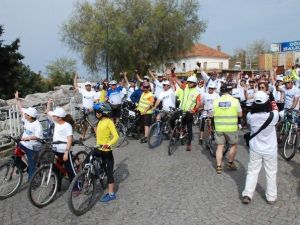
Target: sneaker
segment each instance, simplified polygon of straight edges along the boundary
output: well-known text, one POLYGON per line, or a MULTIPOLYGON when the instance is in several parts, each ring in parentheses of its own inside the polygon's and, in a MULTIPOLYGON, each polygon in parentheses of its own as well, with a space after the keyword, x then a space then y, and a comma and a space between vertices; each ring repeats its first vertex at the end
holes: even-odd
POLYGON ((111 194, 108 193, 104 195, 100 200, 100 202, 108 202, 116 199, 116 197, 115 193, 111 194))
POLYGON ((198 141, 199 145, 203 145, 203 139, 199 139, 199 143, 198 141))
POLYGON ((141 137, 140 143, 147 143, 147 137, 143 137, 142 139, 141 137))
POLYGON ((226 167, 227 165, 227 169, 232 170, 237 170, 237 167, 234 162, 227 162, 226 167))
POLYGON ((243 196, 242 203, 245 204, 249 204, 251 202, 251 198, 247 196, 243 196))
POLYGON ((191 151, 191 144, 189 145, 187 145, 186 151, 191 151))
POLYGON ((217 166, 216 169, 217 174, 221 174, 223 170, 222 166, 217 166))
POLYGON ((276 200, 272 201, 268 201, 267 199, 267 203, 270 205, 274 205, 276 202, 276 200))

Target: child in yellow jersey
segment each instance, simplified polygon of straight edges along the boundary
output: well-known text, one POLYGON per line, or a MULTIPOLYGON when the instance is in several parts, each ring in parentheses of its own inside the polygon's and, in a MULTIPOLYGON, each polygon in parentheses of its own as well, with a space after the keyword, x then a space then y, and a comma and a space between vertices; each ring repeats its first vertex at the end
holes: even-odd
POLYGON ((119 136, 116 129, 114 122, 108 117, 111 113, 111 109, 110 104, 104 103, 97 105, 100 107, 94 107, 95 111, 96 111, 96 115, 99 120, 97 127, 96 134, 96 142, 97 146, 102 146, 96 154, 96 156, 101 156, 104 164, 106 168, 106 171, 108 179, 108 193, 101 198, 100 202, 107 202, 116 199, 116 196, 114 192, 114 180, 113 173, 114 163, 114 159, 111 146, 117 143, 119 136))

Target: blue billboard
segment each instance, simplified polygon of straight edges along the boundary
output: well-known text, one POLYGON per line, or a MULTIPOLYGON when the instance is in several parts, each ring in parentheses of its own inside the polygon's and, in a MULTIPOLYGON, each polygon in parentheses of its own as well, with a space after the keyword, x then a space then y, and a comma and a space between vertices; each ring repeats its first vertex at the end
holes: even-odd
POLYGON ((293 41, 289 42, 286 42, 280 43, 280 51, 283 52, 296 51, 300 51, 300 41, 293 41))

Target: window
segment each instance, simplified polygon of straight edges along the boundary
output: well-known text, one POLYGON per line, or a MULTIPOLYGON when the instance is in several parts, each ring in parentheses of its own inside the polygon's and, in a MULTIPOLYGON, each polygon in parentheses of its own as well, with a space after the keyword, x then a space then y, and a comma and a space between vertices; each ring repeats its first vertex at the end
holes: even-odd
POLYGON ((184 63, 182 63, 182 71, 185 72, 186 70, 186 64, 184 63))
POLYGON ((219 65, 219 69, 223 69, 223 62, 220 62, 219 65))

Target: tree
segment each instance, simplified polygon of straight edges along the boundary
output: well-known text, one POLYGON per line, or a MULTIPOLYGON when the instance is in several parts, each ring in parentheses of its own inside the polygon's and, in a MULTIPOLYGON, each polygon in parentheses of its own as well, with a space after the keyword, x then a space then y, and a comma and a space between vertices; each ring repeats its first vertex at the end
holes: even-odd
POLYGON ((63 84, 72 84, 73 78, 73 73, 76 72, 77 68, 76 64, 76 60, 64 58, 58 58, 46 66, 46 72, 50 80, 49 80, 48 84, 48 88, 52 89, 55 85, 56 86, 63 84))
POLYGON ((244 69, 258 69, 259 55, 261 54, 268 53, 270 50, 269 44, 263 40, 257 40, 252 43, 248 45, 245 49, 240 48, 235 50, 233 56, 230 61, 230 67, 233 68, 236 62, 241 62, 243 70, 244 69))
POLYGON ((105 64, 107 55, 109 59, 109 69, 116 74, 123 70, 134 70, 139 65, 141 67, 151 62, 153 66, 158 66, 171 59, 176 60, 179 55, 192 47, 193 43, 197 41, 206 28, 205 22, 201 21, 198 16, 199 5, 198 1, 192 0, 96 0, 95 3, 86 2, 78 2, 74 13, 70 19, 63 25, 62 32, 62 40, 73 50, 80 53, 84 63, 91 72, 98 72, 105 64))

